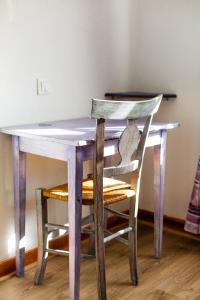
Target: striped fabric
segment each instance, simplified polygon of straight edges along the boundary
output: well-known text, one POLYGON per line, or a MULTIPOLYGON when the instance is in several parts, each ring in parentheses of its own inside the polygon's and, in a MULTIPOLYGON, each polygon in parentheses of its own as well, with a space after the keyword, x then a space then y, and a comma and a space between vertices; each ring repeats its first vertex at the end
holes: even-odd
POLYGON ((196 175, 195 178, 193 189, 187 213, 185 225, 185 230, 194 234, 200 234, 200 156, 199 158, 196 175))

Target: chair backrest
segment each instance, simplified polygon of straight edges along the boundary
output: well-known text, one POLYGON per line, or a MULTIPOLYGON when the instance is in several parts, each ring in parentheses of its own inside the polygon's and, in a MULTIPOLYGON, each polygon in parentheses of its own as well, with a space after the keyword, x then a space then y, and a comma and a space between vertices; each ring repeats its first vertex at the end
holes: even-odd
MULTIPOLYGON (((134 236, 136 237, 137 223, 137 218, 139 203, 139 196, 141 172, 146 140, 153 115, 157 112, 163 95, 161 95, 152 99, 143 101, 117 101, 92 99, 92 106, 91 117, 96 119, 96 136, 94 152, 94 214, 95 232, 97 267, 97 275, 99 299, 107 299, 106 294, 106 283, 104 266, 105 264, 105 256, 103 244, 105 240, 104 237, 104 228, 105 224, 104 219, 104 206, 103 183, 103 176, 113 176, 131 172, 131 188, 135 190, 135 196, 130 198, 129 213, 129 229, 135 230, 134 236), (127 119, 127 125, 120 138, 119 143, 119 153, 121 157, 120 163, 116 166, 108 167, 104 168, 104 142, 105 120, 109 120, 112 119, 127 119), (145 126, 141 134, 135 122, 140 119, 145 119, 145 126)), ((136 267, 134 265, 134 271, 132 267, 131 276, 135 281, 136 267)), ((136 245, 135 248, 132 252, 136 258, 136 245)), ((131 262, 135 259, 131 258, 131 262)), ((113 212, 113 210, 108 210, 113 212)))
POLYGON ((110 177, 132 172, 136 170, 140 171, 142 165, 146 141, 153 116, 157 112, 162 99, 162 94, 152 99, 141 101, 118 101, 108 100, 92 99, 92 106, 91 117, 96 119, 96 131, 95 164, 95 168, 99 175, 98 176, 110 177), (127 126, 121 135, 119 142, 119 153, 121 157, 120 161, 118 165, 104 168, 103 162, 104 140, 105 120, 115 119, 120 120, 127 119, 127 126), (139 119, 144 121, 144 128, 141 133, 139 130, 136 123, 139 119))

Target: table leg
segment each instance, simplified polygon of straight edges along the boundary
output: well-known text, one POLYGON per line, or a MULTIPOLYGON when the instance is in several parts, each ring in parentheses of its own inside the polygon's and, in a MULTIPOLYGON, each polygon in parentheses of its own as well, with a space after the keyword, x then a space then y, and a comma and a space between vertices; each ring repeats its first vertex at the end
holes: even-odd
POLYGON ((25 247, 24 242, 25 244, 25 221, 26 187, 26 153, 19 151, 19 137, 13 136, 12 138, 13 154, 14 182, 14 210, 15 228, 16 250, 16 272, 17 276, 22 277, 24 276, 24 265, 25 247))
POLYGON ((82 186, 83 166, 82 155, 81 151, 73 147, 71 153, 70 159, 68 162, 68 176, 69 196, 68 205, 69 227, 69 276, 70 298, 72 300, 79 300, 80 280, 80 250, 81 228, 81 221, 82 199, 82 186))
POLYGON ((164 199, 164 185, 165 169, 166 151, 166 147, 167 131, 165 130, 161 130, 160 133, 161 144, 154 146, 154 195, 155 199, 154 210, 154 240, 155 256, 156 258, 160 258, 162 254, 162 250, 163 230, 163 221, 164 199))

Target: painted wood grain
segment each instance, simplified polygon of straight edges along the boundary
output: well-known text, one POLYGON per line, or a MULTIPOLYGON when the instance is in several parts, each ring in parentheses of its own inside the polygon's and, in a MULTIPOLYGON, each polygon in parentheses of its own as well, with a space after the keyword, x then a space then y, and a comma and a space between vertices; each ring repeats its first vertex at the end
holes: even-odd
POLYGON ((79 300, 80 284, 80 250, 81 228, 82 201, 82 188, 83 166, 82 154, 81 150, 74 147, 70 153, 70 158, 68 162, 68 186, 69 190, 68 205, 69 234, 69 276, 70 300, 79 300))
POLYGON ((96 120, 97 124, 96 137, 95 147, 94 166, 93 175, 94 173, 94 211, 95 233, 96 260, 97 283, 98 291, 98 300, 107 300, 106 287, 105 262, 104 236, 104 216, 103 193, 103 177, 104 157, 103 153, 104 145, 104 136, 105 120, 103 119, 96 120))
POLYGON ((154 198, 155 196, 154 205, 154 239, 155 257, 157 258, 161 258, 162 254, 163 229, 163 222, 164 200, 164 184, 165 174, 166 152, 167 131, 163 130, 160 132, 161 140, 161 144, 156 146, 154 146, 154 198))
POLYGON ((160 103, 162 99, 162 95, 159 95, 159 96, 152 99, 140 101, 120 101, 110 100, 92 99, 92 102, 91 117, 97 119, 102 118, 108 120, 116 120, 131 119, 135 120, 144 118, 148 115, 156 113, 159 107, 160 103))
POLYGON ((126 102, 92 99, 92 107, 91 116, 96 119, 96 135, 94 157, 94 209, 96 252, 97 275, 98 297, 99 300, 107 300, 106 286, 105 265, 105 253, 104 244, 116 237, 118 238, 125 233, 129 233, 129 257, 131 280, 133 285, 138 285, 137 256, 137 218, 139 205, 139 201, 141 174, 147 138, 154 113, 158 111, 162 96, 147 101, 133 102, 126 102), (131 172, 131 186, 135 193, 135 197, 130 199, 129 227, 104 237, 104 215, 103 192, 103 175, 111 176, 125 174, 131 172), (120 161, 118 165, 109 167, 104 167, 104 159, 105 125, 106 119, 127 119, 127 125, 120 137, 119 144, 119 151, 120 161), (142 133, 139 130, 134 119, 143 119, 146 118, 142 133), (137 164, 132 165, 137 161, 137 164))
MULTIPOLYGON (((86 118, 81 118, 79 119, 75 119, 59 121, 50 122, 50 127, 48 122, 47 125, 49 126, 43 126, 42 128, 37 124, 29 124, 18 126, 14 126, 0 129, 0 132, 17 136, 29 138, 33 140, 46 141, 68 145, 75 146, 83 146, 93 144, 95 137, 96 124, 94 119, 86 118)), ((126 126, 126 120, 109 120, 106 122, 105 133, 105 140, 119 138, 126 126)), ((151 125, 150 132, 155 132, 163 129, 167 129, 166 130, 175 128, 179 126, 179 123, 175 122, 153 122, 151 125)), ((139 130, 143 130, 144 122, 138 122, 138 126, 139 130)))
MULTIPOLYGON (((22 243, 25 236, 25 200, 26 178, 26 156, 25 152, 60 159, 66 161, 72 159, 70 163, 70 168, 71 188, 71 199, 75 199, 76 195, 80 199, 78 196, 80 191, 80 181, 82 170, 82 161, 88 159, 93 159, 93 145, 95 138, 95 120, 87 118, 68 120, 52 122, 52 124, 45 124, 45 126, 39 126, 39 124, 35 124, 20 126, 16 126, 8 128, 2 128, 0 131, 9 134, 13 135, 13 151, 14 173, 14 190, 15 212, 16 248, 17 276, 24 276, 24 248, 22 243), (75 179, 76 166, 80 165, 79 175, 75 179), (74 156, 74 151, 79 154, 74 156), (74 177, 76 183, 72 183, 74 177), (49 150, 45 150, 45 147, 49 148, 49 150), (81 150, 81 160, 80 158, 80 152, 81 150)), ((112 120, 106 123, 104 156, 108 156, 116 153, 118 145, 118 140, 126 125, 126 121, 112 120)), ((161 141, 160 133, 163 129, 165 131, 180 126, 175 122, 154 122, 151 126, 147 146, 159 145, 161 141)), ((77 266, 79 259, 79 254, 75 252, 75 256, 70 258, 70 268, 71 272, 70 283, 72 299, 78 299, 76 290, 79 283, 76 279, 79 273, 79 267, 77 266)), ((75 224, 75 220, 72 220, 73 216, 80 209, 77 201, 74 205, 72 201, 69 206, 71 213, 71 224, 73 231, 71 234, 71 250, 75 249, 79 242, 75 242, 75 231, 77 234, 77 229, 75 224)), ((144 123, 137 123, 139 130, 143 128, 144 123)), ((160 221, 162 217, 162 208, 159 215, 160 221)), ((75 215, 79 218, 80 212, 75 215)), ((155 172, 158 172, 158 168, 155 168, 155 172)), ((161 161, 163 156, 159 156, 161 161)), ((166 145, 163 144, 163 150, 166 145)), ((157 196, 156 201, 159 200, 157 196)), ((158 242, 156 247, 158 248, 158 242)))
POLYGON ((14 209, 15 229, 16 251, 16 272, 17 276, 22 277, 24 276, 24 266, 25 244, 25 220, 26 198, 26 153, 20 151, 19 146, 19 139, 17 136, 13 136, 12 139, 13 166, 13 172, 14 194, 14 209))
POLYGON ((46 267, 48 257, 48 253, 46 250, 48 247, 48 229, 45 225, 47 224, 48 220, 47 199, 43 197, 43 190, 41 189, 37 189, 36 192, 36 204, 37 214, 36 212, 37 218, 37 226, 38 246, 38 265, 34 280, 35 285, 39 285, 42 284, 46 267))

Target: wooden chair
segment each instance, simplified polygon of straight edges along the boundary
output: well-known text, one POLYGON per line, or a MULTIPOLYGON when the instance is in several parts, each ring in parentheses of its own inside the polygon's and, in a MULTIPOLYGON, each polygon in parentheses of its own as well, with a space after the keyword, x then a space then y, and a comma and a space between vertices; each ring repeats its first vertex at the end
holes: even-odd
POLYGON ((107 300, 106 291, 105 260, 105 252, 104 243, 118 237, 119 241, 125 242, 127 241, 119 236, 129 232, 129 256, 131 280, 133 285, 138 285, 137 256, 137 220, 141 173, 146 141, 153 116, 157 111, 163 96, 161 95, 152 99, 143 101, 118 101, 93 99, 91 117, 96 119, 96 136, 94 162, 94 210, 95 232, 97 274, 98 296, 100 300, 107 300), (103 190, 103 177, 113 177, 131 172, 131 188, 132 194, 130 194, 129 215, 126 215, 109 208, 105 207, 105 200, 103 190), (127 126, 120 137, 119 146, 119 153, 121 157, 119 164, 115 166, 108 167, 104 167, 104 137, 105 121, 112 119, 127 119, 127 126), (104 234, 104 212, 105 208, 110 212, 114 213, 124 218, 129 220, 129 226, 105 237, 104 234), (142 132, 140 132, 137 126, 137 122, 142 119, 146 121, 142 132))
MULTIPOLYGON (((82 220, 82 232, 90 234, 90 239, 88 253, 84 257, 91 257, 94 253, 96 247, 97 272, 98 276, 98 291, 99 299, 106 299, 106 287, 104 257, 104 243, 116 238, 123 243, 128 244, 130 253, 129 258, 130 262, 131 280, 134 285, 137 285, 138 280, 137 271, 137 218, 139 195, 140 179, 146 139, 153 115, 157 111, 163 96, 159 96, 153 99, 142 101, 128 101, 92 100, 92 110, 91 117, 96 119, 96 135, 95 148, 94 171, 94 179, 89 179, 83 180, 82 187, 82 205, 89 205, 91 214, 82 220), (116 166, 108 167, 104 168, 103 150, 104 144, 104 128, 106 119, 128 119, 127 126, 121 136, 119 144, 119 151, 121 158, 120 163, 116 166), (107 212, 115 214, 130 221, 128 227, 115 233, 109 232, 106 227, 106 218, 107 212), (129 199, 130 199, 130 214, 127 215, 110 208, 110 204, 129 199), (127 173, 132 173, 131 185, 125 182, 110 177, 118 176, 127 173), (146 118, 143 132, 139 132, 135 121, 146 118), (120 236, 125 233, 129 233, 129 242, 120 236), (94 245, 94 227, 95 229, 95 248, 94 245), (87 228, 90 223, 90 229, 87 228)), ((56 200, 68 201, 68 186, 65 184, 49 189, 36 189, 37 209, 38 245, 38 268, 35 277, 35 284, 37 285, 42 283, 44 276, 47 261, 48 253, 54 253, 64 255, 69 255, 68 251, 58 250, 48 248, 48 229, 63 229, 67 232, 69 228, 67 224, 63 225, 49 223, 47 213, 47 203, 49 198, 56 200)))

